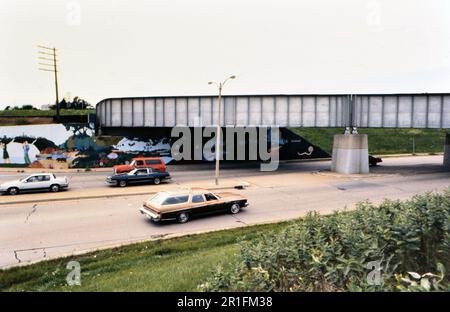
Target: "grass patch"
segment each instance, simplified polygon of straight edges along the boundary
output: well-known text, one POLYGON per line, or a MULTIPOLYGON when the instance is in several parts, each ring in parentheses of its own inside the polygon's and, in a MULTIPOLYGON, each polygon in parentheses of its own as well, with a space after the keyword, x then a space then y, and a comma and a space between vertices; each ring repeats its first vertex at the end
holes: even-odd
MULTIPOLYGON (((56 110, 39 110, 0 110, 0 116, 25 117, 51 117, 56 115, 56 110)), ((81 110, 69 109, 60 109, 60 115, 69 115, 73 116, 86 115, 93 113, 95 113, 95 109, 85 109, 81 110)))
POLYGON ((28 168, 29 166, 30 165, 24 164, 0 164, 0 168, 28 168))
POLYGON ((188 236, 159 241, 140 243, 127 246, 99 251, 83 255, 46 261, 23 267, 18 267, 0 271, 0 291, 198 291, 197 286, 219 265, 226 267, 233 264, 238 252, 238 244, 242 241, 250 241, 268 231, 278 231, 288 226, 290 222, 256 226, 188 236), (81 286, 67 286, 65 279, 69 271, 66 267, 67 263, 72 260, 78 261, 81 266, 81 286))
MULTIPOLYGON (((358 128, 360 134, 368 134, 369 144, 369 153, 377 155, 407 153, 434 153, 443 152, 446 130, 442 129, 398 129, 376 128, 358 128)), ((333 136, 343 132, 342 128, 291 128, 289 129, 330 153, 332 152, 333 136)))

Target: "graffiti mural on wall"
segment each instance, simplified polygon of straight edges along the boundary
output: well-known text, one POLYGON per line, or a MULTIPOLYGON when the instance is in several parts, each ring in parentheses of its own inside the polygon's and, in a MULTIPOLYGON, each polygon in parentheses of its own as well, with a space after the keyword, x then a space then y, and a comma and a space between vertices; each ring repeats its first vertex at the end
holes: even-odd
POLYGON ((50 124, 46 125, 12 126, 0 127, 0 164, 16 164, 36 168, 45 168, 60 169, 69 168, 104 167, 124 163, 139 155, 146 156, 161 156, 167 163, 171 163, 169 140, 164 138, 157 140, 153 139, 143 140, 130 139, 123 137, 109 137, 103 138, 95 137, 93 127, 85 124, 50 124))
POLYGON ((70 154, 58 146, 62 144, 73 134, 63 125, 31 125, 29 126, 12 126, 0 127, 0 163, 22 164, 33 167, 45 167, 45 164, 51 164, 51 159, 55 160, 74 158, 70 154), (43 163, 40 165, 40 160, 43 163))
MULTIPOLYGON (((13 164, 36 168, 62 169, 69 168, 87 168, 108 167, 129 162, 133 157, 142 156, 154 156, 161 157, 168 164, 174 161, 171 155, 171 142, 170 134, 161 134, 159 138, 115 136, 95 136, 93 126, 85 124, 49 124, 43 125, 9 126, 0 127, 0 164, 13 164)), ((280 128, 280 159, 318 158, 329 157, 330 155, 301 137, 295 134, 286 128, 280 128)), ((215 155, 203 155, 203 161, 214 161, 215 155)))

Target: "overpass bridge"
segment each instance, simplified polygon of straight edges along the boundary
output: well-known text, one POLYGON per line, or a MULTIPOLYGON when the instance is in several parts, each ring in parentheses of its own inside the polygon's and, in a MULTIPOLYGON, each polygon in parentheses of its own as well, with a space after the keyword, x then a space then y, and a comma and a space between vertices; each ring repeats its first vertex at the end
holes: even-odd
MULTIPOLYGON (((368 127, 403 128, 450 128, 450 94, 363 94, 359 95, 267 95, 223 96, 221 126, 269 126, 292 127, 368 127)), ((217 125, 217 96, 178 96, 170 97, 113 98, 100 101, 96 106, 98 123, 101 128, 120 127, 139 127, 210 126, 217 125)))
MULTIPOLYGON (((422 94, 341 94, 257 95, 230 95, 222 97, 220 126, 224 127, 231 126, 259 127, 266 126, 291 127, 394 128, 450 128, 450 93, 434 93, 422 94)), ((216 96, 158 96, 156 97, 142 97, 110 98, 100 101, 96 107, 98 131, 103 134, 109 134, 123 128, 155 128, 181 126, 194 127, 217 126, 218 101, 216 96)), ((345 173, 368 172, 367 154, 368 140, 366 135, 348 134, 335 136, 334 141, 332 170, 345 173)), ((450 138, 447 134, 444 161, 445 166, 450 167, 450 138)))

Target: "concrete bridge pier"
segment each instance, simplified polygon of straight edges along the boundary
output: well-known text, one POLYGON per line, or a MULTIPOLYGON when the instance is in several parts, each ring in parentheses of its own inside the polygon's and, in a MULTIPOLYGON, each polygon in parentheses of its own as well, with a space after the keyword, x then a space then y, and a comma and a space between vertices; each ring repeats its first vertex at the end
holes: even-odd
POLYGON ((338 134, 334 136, 331 171, 344 174, 348 174, 369 173, 368 137, 367 134, 338 134))
POLYGON ((450 133, 447 133, 446 136, 445 144, 444 149, 444 159, 443 163, 445 168, 449 170, 450 170, 450 133))

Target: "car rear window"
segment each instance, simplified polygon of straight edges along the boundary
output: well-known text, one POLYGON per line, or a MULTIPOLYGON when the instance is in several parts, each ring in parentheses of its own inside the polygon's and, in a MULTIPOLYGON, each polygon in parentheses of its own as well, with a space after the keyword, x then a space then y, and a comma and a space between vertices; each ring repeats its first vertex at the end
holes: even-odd
POLYGON ((150 203, 157 205, 161 205, 166 199, 167 198, 167 194, 163 193, 158 193, 152 197, 149 201, 150 201, 150 203))
POLYGON ((189 197, 188 195, 184 195, 180 196, 169 197, 161 204, 164 205, 168 205, 179 204, 187 202, 189 197))

